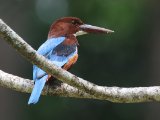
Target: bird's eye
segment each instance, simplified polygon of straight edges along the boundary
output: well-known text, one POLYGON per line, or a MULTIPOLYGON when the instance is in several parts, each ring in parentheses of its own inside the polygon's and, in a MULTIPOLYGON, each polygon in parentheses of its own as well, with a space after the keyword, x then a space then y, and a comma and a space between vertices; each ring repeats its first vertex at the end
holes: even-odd
POLYGON ((74 25, 77 24, 75 20, 73 20, 70 22, 74 25))

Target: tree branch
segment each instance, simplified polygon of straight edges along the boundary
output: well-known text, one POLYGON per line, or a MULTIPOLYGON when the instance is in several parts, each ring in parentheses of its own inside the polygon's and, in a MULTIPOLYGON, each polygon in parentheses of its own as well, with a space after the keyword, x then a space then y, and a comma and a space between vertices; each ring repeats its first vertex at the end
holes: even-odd
MULTIPOLYGON (((1 86, 12 89, 13 90, 26 93, 31 93, 31 92, 33 88, 34 83, 33 80, 31 80, 23 78, 10 74, 6 73, 1 70, 0 71, 0 86, 1 86)), ((45 86, 42 92, 42 95, 56 95, 65 97, 69 97, 84 98, 92 98, 96 99, 97 98, 93 97, 90 95, 81 91, 76 88, 73 87, 65 83, 59 83, 58 85, 56 84, 53 86, 45 86)))
MULTIPOLYGON (((80 95, 76 93, 78 92, 74 92, 75 93, 74 95, 78 97, 92 98, 104 100, 108 100, 113 102, 126 103, 131 103, 149 101, 160 101, 160 88, 159 86, 151 87, 147 87, 127 88, 111 87, 107 87, 99 86, 87 81, 72 74, 60 68, 55 65, 50 61, 49 61, 42 56, 37 54, 35 50, 29 45, 20 37, 9 27, 0 19, 0 37, 1 37, 17 50, 20 54, 33 64, 34 64, 46 71, 49 74, 53 75, 53 76, 61 81, 70 85, 69 87, 74 89, 76 91, 80 91, 80 95), (75 87, 70 87, 73 86, 75 87)), ((14 89, 19 88, 19 91, 26 92, 31 92, 31 86, 29 87, 28 83, 29 84, 30 84, 27 79, 20 79, 23 81, 19 82, 22 84, 17 85, 17 83, 15 83, 15 87, 11 88, 14 89), (22 89, 23 85, 24 86, 28 85, 27 89, 22 89)), ((15 80, 16 79, 10 79, 8 84, 13 84, 15 80)), ((73 92, 69 91, 66 94, 66 96, 74 97, 69 95, 73 93, 73 92)), ((4 81, 2 82, 0 81, 1 86, 10 87, 1 83, 5 83, 4 81)), ((54 91, 56 89, 50 89, 54 91)), ((64 92, 62 96, 65 96, 64 92)), ((65 90, 67 90, 64 86, 65 90)), ((44 89, 44 93, 45 95, 45 91, 44 89)), ((55 92, 51 92, 51 94, 53 93, 55 92)), ((67 84, 62 84, 65 85, 67 84)))

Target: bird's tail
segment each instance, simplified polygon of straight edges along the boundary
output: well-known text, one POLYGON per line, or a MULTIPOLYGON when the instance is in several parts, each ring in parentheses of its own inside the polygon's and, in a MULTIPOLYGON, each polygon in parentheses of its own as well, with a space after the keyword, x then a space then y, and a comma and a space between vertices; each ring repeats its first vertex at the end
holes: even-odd
POLYGON ((46 82, 47 76, 46 74, 45 76, 44 76, 40 79, 35 81, 35 84, 30 97, 28 103, 29 104, 36 104, 38 101, 41 94, 43 88, 46 82))

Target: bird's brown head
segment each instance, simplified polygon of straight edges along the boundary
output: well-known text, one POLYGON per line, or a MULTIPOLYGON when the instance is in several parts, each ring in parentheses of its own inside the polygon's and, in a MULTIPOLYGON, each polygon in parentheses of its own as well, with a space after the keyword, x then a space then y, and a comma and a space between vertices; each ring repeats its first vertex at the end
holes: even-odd
POLYGON ((90 33, 109 33, 114 32, 114 31, 107 29, 103 28, 90 25, 86 24, 83 23, 82 20, 78 19, 80 18, 72 17, 63 17, 65 18, 61 18, 57 20, 51 25, 50 30, 48 34, 48 38, 65 36, 70 35, 72 34, 76 36, 85 34, 90 33))

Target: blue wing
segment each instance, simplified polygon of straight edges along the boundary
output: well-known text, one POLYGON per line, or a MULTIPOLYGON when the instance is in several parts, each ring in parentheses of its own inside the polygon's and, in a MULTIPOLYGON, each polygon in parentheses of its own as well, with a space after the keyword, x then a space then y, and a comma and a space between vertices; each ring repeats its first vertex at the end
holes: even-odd
MULTIPOLYGON (((64 41, 65 39, 65 37, 60 37, 58 38, 54 38, 47 40, 44 44, 43 43, 40 47, 37 52, 38 53, 44 56, 48 59, 50 60, 56 65, 60 67, 62 67, 66 62, 67 64, 68 60, 76 54, 77 54, 77 47, 76 50, 67 56, 62 55, 62 56, 57 55, 55 51, 54 53, 54 48, 64 41)), ((35 84, 31 95, 29 99, 28 104, 32 104, 32 103, 34 104, 38 102, 41 92, 45 84, 46 80, 48 76, 46 72, 39 68, 35 65, 33 67, 33 79, 35 82, 35 84)))
MULTIPOLYGON (((39 68, 35 65, 33 65, 33 79, 35 82, 35 84, 30 97, 28 103, 29 104, 33 103, 34 104, 38 102, 41 92, 45 84, 46 80, 48 76, 46 73, 46 72, 39 68)), ((44 43, 41 45, 37 51, 37 53, 42 55, 46 57, 49 55, 49 54, 54 48, 65 40, 65 37, 59 37, 57 38, 53 38, 49 39, 44 43)))
MULTIPOLYGON (((53 38, 49 39, 44 43, 41 45, 37 51, 37 53, 42 55, 46 57, 47 58, 49 54, 54 48, 65 40, 65 37, 60 37, 56 38, 53 38)), ((36 66, 34 64, 33 69, 33 80, 37 80, 35 79, 40 78, 43 76, 47 74, 42 70, 36 66)))
POLYGON ((41 45, 37 51, 37 53, 41 54, 42 55, 46 55, 48 53, 52 50, 54 49, 52 48, 54 48, 64 41, 65 39, 65 37, 60 37, 56 38, 53 38, 49 39, 44 43, 41 45))

